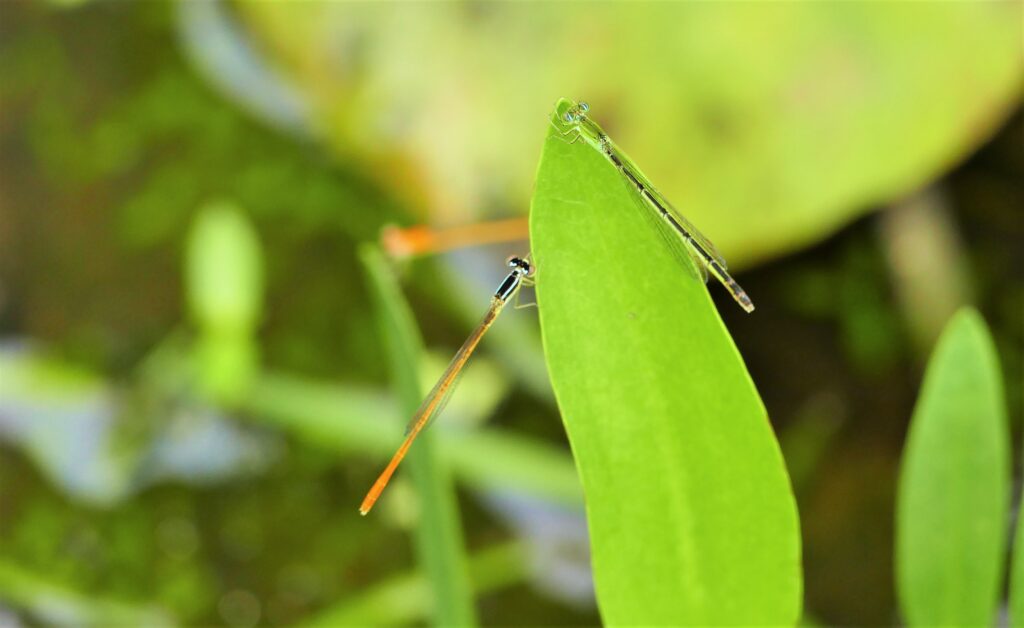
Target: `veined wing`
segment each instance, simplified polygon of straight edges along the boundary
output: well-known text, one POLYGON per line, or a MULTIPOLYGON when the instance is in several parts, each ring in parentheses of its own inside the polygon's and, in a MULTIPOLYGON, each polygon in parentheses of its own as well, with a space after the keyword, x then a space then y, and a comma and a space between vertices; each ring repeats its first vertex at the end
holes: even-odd
POLYGON ((693 276, 706 283, 708 279, 708 270, 705 260, 696 253, 682 238, 673 226, 668 223, 647 200, 643 198, 634 185, 627 177, 623 176, 622 180, 628 192, 639 212, 651 226, 661 237, 677 262, 685 268, 693 276))
POLYGON ((496 319, 502 308, 504 303, 497 299, 492 299, 491 305, 481 321, 467 339, 452 359, 444 372, 407 425, 405 433, 409 435, 423 430, 437 416, 441 413, 448 402, 464 371, 464 366, 484 335, 496 319))
POLYGON ((699 231, 668 199, 664 197, 629 157, 615 144, 611 143, 612 148, 617 154, 622 162, 624 167, 629 169, 636 178, 648 191, 651 195, 685 230, 687 235, 724 269, 727 269, 727 263, 721 254, 710 240, 699 231))
POLYGON ((415 414, 407 429, 406 437, 384 470, 373 484, 359 508, 361 514, 366 515, 377 501, 416 438, 440 412, 446 404, 468 359, 503 307, 504 302, 497 298, 493 298, 491 305, 481 322, 465 342, 446 369, 444 373, 415 414))

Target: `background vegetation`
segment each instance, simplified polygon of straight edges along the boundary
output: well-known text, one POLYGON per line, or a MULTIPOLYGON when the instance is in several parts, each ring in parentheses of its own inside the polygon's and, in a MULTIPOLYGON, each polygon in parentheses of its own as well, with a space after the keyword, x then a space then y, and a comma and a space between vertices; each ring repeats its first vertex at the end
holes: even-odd
MULTIPOLYGON (((539 286, 548 365, 533 310, 507 311, 486 339, 441 422, 368 519, 357 516, 358 501, 398 442, 406 414, 484 310, 509 254, 528 250, 525 226, 505 229, 512 242, 394 263, 373 247, 384 224, 448 226, 527 214, 552 106, 561 95, 588 99, 596 116, 674 202, 720 246, 758 307, 747 317, 714 285, 709 292, 757 390, 742 384, 748 410, 762 402, 779 440, 799 511, 805 615, 830 624, 921 621, 950 580, 923 582, 910 574, 937 570, 906 556, 958 557, 951 537, 929 542, 926 531, 940 523, 965 529, 937 500, 959 495, 993 528, 975 579, 982 610, 952 603, 943 617, 979 618, 1002 599, 1019 468, 1024 292, 1022 285, 1021 4, 497 4, 392 5, 329 3, 138 2, 0 2, 0 618, 15 621, 338 625, 448 621, 525 624, 598 623, 582 487, 592 508, 595 463, 607 460, 586 416, 566 410, 574 358, 550 336, 572 304, 555 302, 573 288, 593 297, 591 329, 601 329, 601 285, 572 281, 601 255, 574 248, 539 286), (913 480, 953 469, 953 459, 973 468, 977 483, 945 491, 913 480), (948 438, 963 415, 984 422, 978 440, 948 438), (951 364, 978 380, 966 393, 947 386, 951 364), (580 467, 581 487, 552 392, 553 380, 580 467), (959 315, 935 348, 955 310, 969 303, 980 313, 959 315)), ((684 348, 730 345, 702 292, 673 297, 705 309, 673 328, 663 321, 651 328, 684 348), (698 328, 720 334, 699 340, 681 331, 698 328)), ((549 211, 548 254, 565 249, 572 234, 549 211)), ((571 192, 574 181, 539 178, 536 197, 571 192)), ((657 424, 670 432, 707 424, 667 413, 657 424)), ((735 354, 714 353, 736 381, 747 381, 735 354)), ((621 224, 602 246, 619 260, 621 224)), ((604 620, 617 607, 597 580, 604 620)), ((626 256, 621 271, 656 261, 626 256)), ((621 276, 610 288, 637 295, 621 276)), ((572 154, 551 175, 571 173, 572 154)), ((748 433, 735 423, 729 445, 748 433)), ((712 456, 692 469, 722 464, 712 456)))

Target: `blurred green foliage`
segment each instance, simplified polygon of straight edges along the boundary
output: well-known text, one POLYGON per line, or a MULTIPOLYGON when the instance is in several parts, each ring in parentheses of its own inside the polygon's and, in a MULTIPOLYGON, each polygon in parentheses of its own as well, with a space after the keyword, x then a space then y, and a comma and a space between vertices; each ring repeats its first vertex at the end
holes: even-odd
MULTIPOLYGON (((549 371, 584 486, 598 600, 604 620, 612 624, 689 625, 732 624, 795 624, 802 602, 798 513, 782 459, 758 394, 703 284, 675 258, 642 212, 655 209, 635 206, 632 191, 604 156, 584 141, 571 143, 551 127, 542 156, 531 213, 531 242, 538 266, 538 302, 549 371)), ((562 100, 553 117, 558 120, 568 102, 562 100)))
POLYGON ((258 366, 257 349, 254 335, 261 316, 263 297, 262 262, 260 246, 253 228, 240 210, 227 202, 216 202, 203 207, 195 220, 187 244, 185 273, 188 299, 192 315, 200 329, 199 349, 201 378, 213 398, 229 403, 237 400, 244 392, 258 366))
POLYGON ((239 16, 309 96, 315 119, 339 154, 359 154, 377 180, 398 188, 425 219, 438 223, 473 219, 485 208, 524 213, 534 171, 533 162, 520 156, 536 154, 540 142, 533 130, 558 96, 590 101, 616 142, 641 162, 651 179, 709 235, 737 268, 817 242, 876 204, 911 192, 986 139, 1019 96, 1022 72, 1019 3, 712 3, 469 3, 410 6, 399 12, 386 5, 351 3, 280 4, 236 1, 239 16))
POLYGON ((19 607, 28 609, 39 620, 56 625, 76 625, 81 626, 119 624, 128 625, 167 626, 170 622, 163 613, 157 610, 86 595, 54 586, 46 576, 29 573, 16 564, 0 561, 0 589, 5 600, 19 607))

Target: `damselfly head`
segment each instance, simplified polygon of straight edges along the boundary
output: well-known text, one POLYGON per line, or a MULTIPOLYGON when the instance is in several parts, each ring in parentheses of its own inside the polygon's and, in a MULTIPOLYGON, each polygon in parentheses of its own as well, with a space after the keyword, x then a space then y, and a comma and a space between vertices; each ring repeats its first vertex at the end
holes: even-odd
POLYGON ((565 121, 569 123, 578 123, 582 121, 589 109, 589 105, 583 101, 574 105, 567 110, 563 116, 565 121))
POLYGON ((535 271, 534 267, 525 259, 515 256, 508 258, 507 265, 511 268, 520 270, 524 276, 531 278, 535 271))

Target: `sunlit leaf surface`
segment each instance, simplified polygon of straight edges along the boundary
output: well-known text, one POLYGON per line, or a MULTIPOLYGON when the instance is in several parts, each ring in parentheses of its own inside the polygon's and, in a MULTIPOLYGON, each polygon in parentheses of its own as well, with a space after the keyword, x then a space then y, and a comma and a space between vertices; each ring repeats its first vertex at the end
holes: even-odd
POLYGON ((635 206, 616 168, 583 141, 570 145, 552 132, 545 143, 531 215, 533 252, 538 266, 538 296, 547 364, 584 487, 598 600, 604 619, 611 624, 794 623, 799 615, 801 590, 797 512, 780 453, 760 398, 702 283, 684 269, 635 206))

